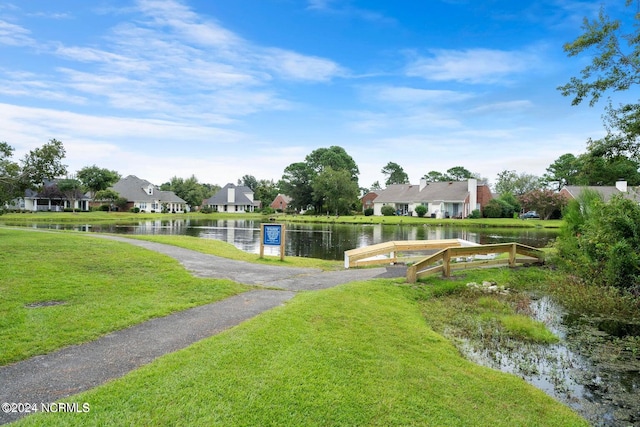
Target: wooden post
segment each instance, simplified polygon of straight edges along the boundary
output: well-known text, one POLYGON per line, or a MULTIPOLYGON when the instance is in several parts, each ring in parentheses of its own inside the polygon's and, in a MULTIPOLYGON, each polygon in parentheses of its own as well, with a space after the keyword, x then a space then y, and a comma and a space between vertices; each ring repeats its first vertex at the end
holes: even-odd
POLYGON ((513 243, 510 249, 509 254, 509 266, 511 267, 515 267, 516 259, 516 243, 513 243))
POLYGON ((445 252, 443 254, 443 275, 446 277, 450 277, 451 273, 450 258, 451 260, 450 248, 447 248, 445 252))
POLYGON ((407 282, 410 283, 416 283, 417 279, 417 267, 414 265, 408 267, 407 272, 407 282))
POLYGON ((264 254, 264 245, 279 246, 280 252, 280 261, 284 260, 285 244, 285 224, 265 224, 261 224, 260 243, 260 258, 263 258, 264 254))

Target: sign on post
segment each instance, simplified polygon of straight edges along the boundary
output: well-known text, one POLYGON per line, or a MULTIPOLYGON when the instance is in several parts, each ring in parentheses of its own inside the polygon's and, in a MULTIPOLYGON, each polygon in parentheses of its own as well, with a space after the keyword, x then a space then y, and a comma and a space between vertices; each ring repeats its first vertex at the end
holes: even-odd
POLYGON ((261 259, 264 255, 264 246, 280 246, 280 259, 284 260, 285 229, 284 224, 261 224, 260 254, 261 259))

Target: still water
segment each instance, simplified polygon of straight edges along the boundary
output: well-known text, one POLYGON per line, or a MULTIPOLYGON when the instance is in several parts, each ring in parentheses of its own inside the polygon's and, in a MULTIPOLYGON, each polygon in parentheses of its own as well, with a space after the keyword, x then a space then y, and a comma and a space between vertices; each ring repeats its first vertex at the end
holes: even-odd
MULTIPOLYGON (((344 251, 387 241, 406 240, 462 239, 482 244, 510 242, 517 242, 535 247, 542 247, 557 237, 557 230, 515 228, 511 229, 481 228, 474 229, 450 226, 358 224, 314 224, 286 223, 285 256, 298 256, 332 260, 344 260, 344 251)), ((246 252, 259 253, 260 237, 260 221, 252 220, 208 220, 174 219, 168 220, 141 221, 136 223, 75 226, 54 225, 46 227, 67 228, 97 232, 129 234, 184 235, 225 241, 246 252)), ((265 247, 265 253, 270 255, 269 250, 278 251, 278 248, 265 247)))

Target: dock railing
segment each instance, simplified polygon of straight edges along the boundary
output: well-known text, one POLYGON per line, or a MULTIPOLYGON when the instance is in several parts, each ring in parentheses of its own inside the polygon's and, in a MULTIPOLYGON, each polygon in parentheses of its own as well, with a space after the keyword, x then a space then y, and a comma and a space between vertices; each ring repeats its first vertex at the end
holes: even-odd
POLYGON ((524 264, 544 263, 544 251, 518 243, 503 243, 495 244, 461 247, 448 247, 439 251, 408 267, 407 272, 407 282, 414 283, 420 278, 432 274, 442 273, 444 277, 449 277, 453 270, 494 266, 508 266, 513 267, 524 264), (507 257, 498 255, 507 253, 507 257), (518 259, 518 255, 523 256, 518 259))
POLYGON ((474 246, 478 244, 460 239, 441 239, 437 240, 420 240, 398 241, 391 241, 364 247, 345 251, 344 255, 345 263, 345 268, 349 268, 356 267, 379 264, 390 264, 398 262, 398 253, 403 252, 420 252, 437 250, 452 247, 474 246))

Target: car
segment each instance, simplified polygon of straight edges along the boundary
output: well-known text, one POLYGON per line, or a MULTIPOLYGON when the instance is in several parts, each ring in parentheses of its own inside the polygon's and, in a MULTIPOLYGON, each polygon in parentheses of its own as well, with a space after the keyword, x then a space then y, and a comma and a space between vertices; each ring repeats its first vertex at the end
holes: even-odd
POLYGON ((540 217, 537 213, 536 211, 529 211, 525 213, 520 215, 520 218, 523 219, 532 219, 534 218, 539 219, 540 217))

